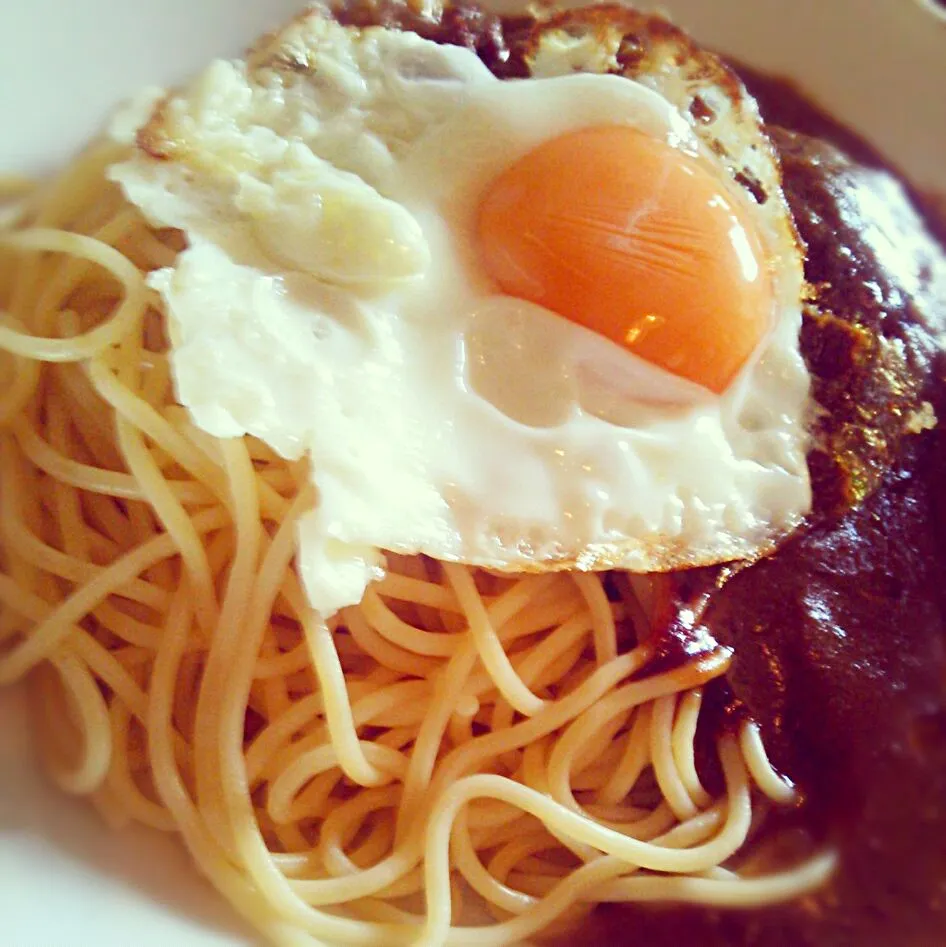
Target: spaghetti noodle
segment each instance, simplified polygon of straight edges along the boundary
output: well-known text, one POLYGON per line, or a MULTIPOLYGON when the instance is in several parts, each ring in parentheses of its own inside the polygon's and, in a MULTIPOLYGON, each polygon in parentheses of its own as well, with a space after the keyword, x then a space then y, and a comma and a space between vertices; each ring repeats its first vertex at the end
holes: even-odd
POLYGON ((0 374, 7 380, 0 407, 0 684, 27 680, 44 760, 62 790, 89 797, 109 823, 133 821, 180 835, 200 870, 272 943, 501 945, 568 928, 601 900, 753 907, 797 896, 822 884, 835 865, 832 851, 812 852, 804 861, 770 873, 755 836, 768 808, 793 802, 793 789, 772 769, 754 725, 718 738, 722 791, 703 786, 694 751, 703 685, 725 672, 730 654, 721 648, 676 669, 651 674, 644 605, 625 581, 609 596, 601 576, 568 574, 503 576, 417 557, 389 556, 387 576, 369 589, 362 603, 325 622, 308 607, 293 565, 296 520, 314 502, 303 465, 286 462, 253 438, 218 440, 200 431, 174 399, 162 313, 144 278, 182 249, 179 233, 150 230, 103 174, 122 148, 108 142, 92 149, 50 185, 16 198, 0 237, 0 374))

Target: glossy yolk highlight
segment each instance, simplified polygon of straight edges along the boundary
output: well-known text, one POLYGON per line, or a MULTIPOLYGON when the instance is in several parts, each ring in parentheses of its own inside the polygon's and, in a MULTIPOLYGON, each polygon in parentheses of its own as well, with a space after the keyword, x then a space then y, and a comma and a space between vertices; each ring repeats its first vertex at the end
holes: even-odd
POLYGON ((492 181, 480 203, 476 233, 486 271, 507 294, 537 303, 618 343, 640 357, 718 393, 725 389, 766 333, 773 310, 772 286, 764 265, 763 247, 746 208, 736 206, 705 162, 633 128, 608 125, 570 133, 537 147, 492 181))

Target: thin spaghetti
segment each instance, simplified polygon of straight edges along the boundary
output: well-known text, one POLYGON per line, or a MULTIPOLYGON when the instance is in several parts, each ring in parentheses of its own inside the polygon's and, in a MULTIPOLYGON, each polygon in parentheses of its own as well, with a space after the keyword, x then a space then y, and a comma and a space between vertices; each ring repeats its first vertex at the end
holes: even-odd
POLYGON ((792 803, 793 789, 772 769, 754 725, 718 740, 725 790, 713 796, 701 781, 694 750, 703 685, 724 672, 730 656, 721 650, 675 670, 640 676, 651 654, 647 644, 619 647, 619 629, 639 626, 648 604, 641 579, 618 582, 623 598, 613 602, 595 575, 502 576, 416 557, 389 557, 387 576, 369 590, 362 604, 325 621, 309 609, 293 566, 295 522, 313 501, 305 471, 252 439, 216 440, 199 431, 174 399, 163 318, 144 276, 175 258, 180 235, 149 229, 103 176, 117 149, 105 144, 91 150, 48 187, 19 193, 0 238, 0 370, 7 382, 0 406, 0 683, 28 682, 45 762, 62 790, 90 798, 112 823, 131 820, 180 835, 201 871, 273 943, 502 945, 573 925, 599 901, 682 901, 747 908, 797 896, 821 884, 834 867, 830 850, 774 873, 757 874, 753 828, 770 805, 792 803))

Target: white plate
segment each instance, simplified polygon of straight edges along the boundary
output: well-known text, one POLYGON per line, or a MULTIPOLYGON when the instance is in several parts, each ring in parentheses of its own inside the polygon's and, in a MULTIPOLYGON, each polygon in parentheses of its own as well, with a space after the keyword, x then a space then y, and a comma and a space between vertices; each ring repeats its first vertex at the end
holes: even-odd
MULTIPOLYGON (((16 693, 0 695, 0 940, 7 947, 217 947, 254 942, 170 840, 140 830, 109 833, 83 803, 60 796, 39 775, 29 753, 22 704, 16 693)), ((300 8, 299 0, 165 0, 145 3, 117 0, 0 0, 0 171, 40 173, 67 159, 101 124, 112 105, 145 84, 174 82, 215 55, 235 54, 258 34, 300 8)), ((699 0, 666 0, 659 4, 704 42, 774 72, 793 76, 832 111, 865 134, 922 186, 946 191, 946 25, 934 19, 932 0, 699 0)))

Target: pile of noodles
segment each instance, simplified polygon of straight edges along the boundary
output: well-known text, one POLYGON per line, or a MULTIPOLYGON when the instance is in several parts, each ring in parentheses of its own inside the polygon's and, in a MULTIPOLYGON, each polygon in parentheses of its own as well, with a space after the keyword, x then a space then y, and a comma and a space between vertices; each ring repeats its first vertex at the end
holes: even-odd
POLYGON ((794 790, 770 767, 755 725, 719 735, 716 750, 723 779, 714 796, 701 783, 694 751, 703 685, 725 672, 731 654, 721 649, 673 670, 648 674, 647 582, 639 577, 556 574, 505 577, 418 557, 388 557, 388 574, 355 606, 325 622, 309 608, 293 565, 296 519, 314 502, 305 465, 285 461, 253 438, 218 440, 197 429, 174 397, 163 314, 145 280, 148 271, 171 264, 183 244, 179 233, 151 230, 103 174, 121 147, 99 144, 49 184, 5 201, 0 251, 0 686, 27 681, 39 753, 62 790, 89 798, 109 823, 136 822, 179 835, 201 872, 273 943, 505 945, 572 926, 599 901, 682 902, 749 908, 795 897, 822 884, 834 867, 832 851, 812 851, 780 868, 757 838, 770 808, 794 804, 794 790))

